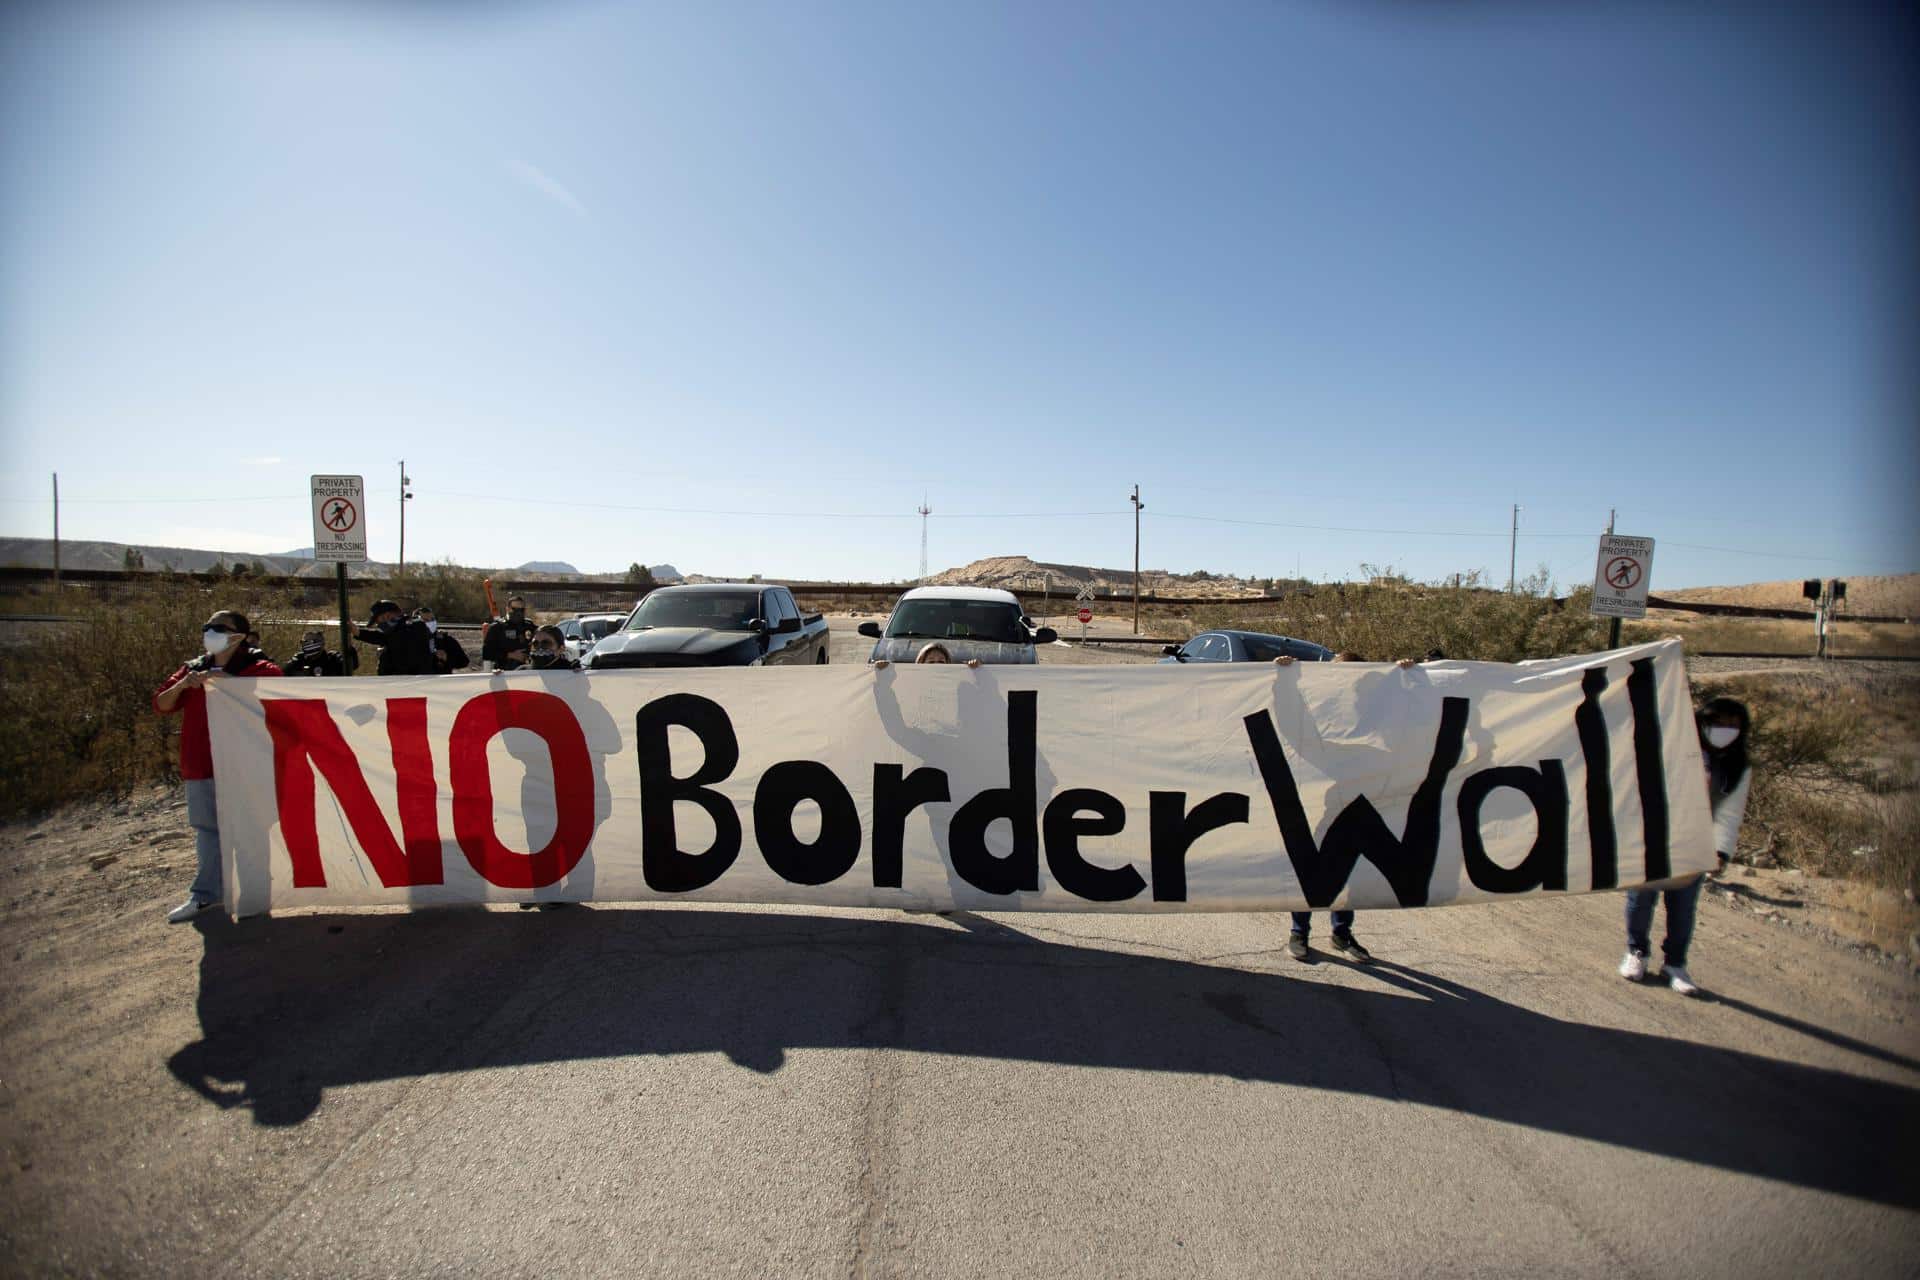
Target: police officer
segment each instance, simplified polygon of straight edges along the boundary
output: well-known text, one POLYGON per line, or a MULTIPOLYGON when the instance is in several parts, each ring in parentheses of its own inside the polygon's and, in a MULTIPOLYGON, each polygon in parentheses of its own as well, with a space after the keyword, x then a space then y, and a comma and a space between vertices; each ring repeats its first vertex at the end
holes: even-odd
POLYGON ((415 610, 415 617, 431 634, 431 650, 434 658, 436 674, 448 674, 470 666, 470 660, 463 647, 455 637, 438 629, 436 613, 429 605, 423 605, 415 610))
POLYGON ((351 664, 342 654, 326 649, 324 633, 320 630, 309 630, 304 634, 301 648, 283 669, 286 676, 343 677, 349 674, 351 664))
POLYGON ((375 601, 370 610, 369 625, 358 630, 356 638, 380 648, 377 675, 430 675, 438 672, 432 649, 432 634, 419 620, 406 618, 398 603, 388 598, 375 601))
POLYGON ((483 642, 482 659, 493 663, 495 670, 516 670, 527 663, 531 643, 536 627, 527 617, 525 599, 517 595, 508 597, 508 615, 503 618, 496 618, 488 629, 483 642))

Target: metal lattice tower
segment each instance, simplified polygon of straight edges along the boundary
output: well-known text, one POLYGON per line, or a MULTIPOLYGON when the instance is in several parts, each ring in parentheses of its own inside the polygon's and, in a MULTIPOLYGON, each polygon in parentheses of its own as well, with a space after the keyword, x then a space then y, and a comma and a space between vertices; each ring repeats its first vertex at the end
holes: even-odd
POLYGON ((927 519, 931 513, 931 507, 923 495, 923 503, 916 509, 922 518, 922 532, 920 552, 919 581, 925 582, 929 575, 928 544, 928 530, 927 519))

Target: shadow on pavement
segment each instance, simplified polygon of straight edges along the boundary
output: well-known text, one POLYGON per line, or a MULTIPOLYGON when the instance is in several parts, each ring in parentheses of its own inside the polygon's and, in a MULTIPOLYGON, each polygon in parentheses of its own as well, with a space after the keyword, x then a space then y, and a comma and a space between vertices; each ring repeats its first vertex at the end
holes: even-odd
MULTIPOLYGON (((1559 1020, 1390 962, 1364 968, 1379 990, 1044 941, 966 912, 951 920, 588 908, 549 914, 461 910, 207 923, 198 1008, 203 1038, 175 1052, 168 1065, 180 1080, 219 1106, 249 1106, 258 1124, 295 1125, 315 1112, 327 1087, 489 1067, 622 1056, 721 1053, 755 1072, 777 1071, 795 1047, 869 1048, 1218 1076, 1367 1095, 1432 1106, 1909 1208, 1920 1207, 1920 1186, 1906 1162, 1920 1137, 1920 1090, 1719 1047, 1559 1020)), ((1897 1055, 1742 1004, 1737 1007, 1896 1065, 1913 1065, 1897 1055)))

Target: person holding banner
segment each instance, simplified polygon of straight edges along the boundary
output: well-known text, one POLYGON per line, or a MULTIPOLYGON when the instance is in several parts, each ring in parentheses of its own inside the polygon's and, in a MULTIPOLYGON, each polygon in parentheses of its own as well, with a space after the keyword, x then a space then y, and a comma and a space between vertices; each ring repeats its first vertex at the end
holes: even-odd
POLYGON ((580 663, 569 654, 566 647, 564 634, 557 625, 546 624, 534 632, 530 645, 531 660, 528 665, 531 669, 580 671, 580 663))
POLYGON ((223 884, 210 737, 207 720, 205 684, 216 676, 282 676, 282 669, 246 641, 251 628, 246 616, 232 609, 215 612, 202 628, 204 653, 180 665, 158 688, 152 698, 153 709, 161 715, 183 714, 178 764, 186 793, 188 820, 195 834, 197 872, 186 900, 167 915, 168 924, 187 923, 222 903, 223 884))
MULTIPOLYGON (((1731 698, 1713 698, 1702 709, 1697 718, 1713 824, 1714 842, 1720 867, 1724 869, 1736 848, 1748 796, 1751 773, 1748 749, 1751 716, 1744 704, 1731 698)), ((1704 875, 1696 875, 1677 887, 1646 887, 1627 891, 1626 900, 1627 951, 1618 969, 1622 977, 1636 982, 1646 978, 1652 919, 1657 897, 1665 898, 1667 927, 1663 943, 1663 975, 1674 992, 1689 997, 1699 992, 1686 967, 1704 875)))
MULTIPOLYGON (((1353 935, 1352 928, 1357 914, 1350 909, 1331 910, 1332 946, 1354 963, 1370 963, 1373 956, 1353 935)), ((1287 946, 1288 954, 1297 961, 1308 962, 1311 954, 1309 943, 1312 919, 1311 911, 1296 911, 1291 913, 1291 925, 1287 946)), ((1360 661, 1359 655, 1350 650, 1343 650, 1335 654, 1333 661, 1360 661)), ((1272 659, 1275 665, 1292 665, 1296 660, 1291 654, 1284 654, 1272 659)), ((1411 660, 1401 660, 1396 665, 1404 668, 1414 665, 1411 660)))

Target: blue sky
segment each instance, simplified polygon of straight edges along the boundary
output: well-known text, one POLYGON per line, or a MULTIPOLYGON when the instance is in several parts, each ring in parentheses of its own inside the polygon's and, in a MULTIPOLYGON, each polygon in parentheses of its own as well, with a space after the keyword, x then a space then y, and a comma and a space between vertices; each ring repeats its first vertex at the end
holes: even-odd
POLYGON ((268 553, 309 544, 308 473, 364 472, 375 556, 394 556, 397 459, 414 475, 407 554, 487 565, 562 558, 591 571, 665 559, 691 571, 882 579, 916 572, 923 493, 936 568, 998 553, 1121 566, 1132 559, 1131 485, 1142 486, 1146 565, 1335 579, 1387 562, 1424 577, 1480 568, 1505 581, 1509 504, 1521 503, 1520 570, 1545 562, 1563 584, 1587 580, 1609 506, 1624 532, 1658 538, 1655 587, 1918 569, 1914 209, 1920 207, 1912 26, 1874 8, 1477 3, 839 4, 364 3, 11 5, 0 19, 0 533, 44 534, 49 471, 61 473, 64 535, 268 553))

